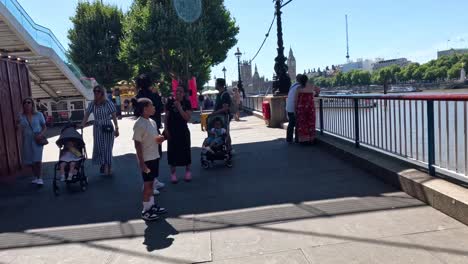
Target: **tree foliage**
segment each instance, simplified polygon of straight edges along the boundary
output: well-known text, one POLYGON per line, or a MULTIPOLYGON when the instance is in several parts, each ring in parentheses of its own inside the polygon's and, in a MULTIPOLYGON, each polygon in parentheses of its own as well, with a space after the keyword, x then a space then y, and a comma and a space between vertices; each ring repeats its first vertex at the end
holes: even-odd
POLYGON ((462 67, 468 72, 468 54, 462 55, 455 54, 451 56, 445 56, 438 59, 430 61, 426 64, 412 63, 403 68, 396 65, 385 67, 376 71, 371 74, 369 72, 361 70, 355 70, 345 73, 336 70, 334 75, 328 76, 319 75, 319 77, 313 77, 312 82, 317 85, 325 87, 364 86, 372 84, 377 84, 386 86, 393 84, 404 82, 419 82, 423 81, 427 82, 442 81, 449 79, 456 79, 460 78, 460 74, 462 67))
POLYGON ((133 74, 148 72, 155 78, 160 78, 168 83, 173 78, 184 80, 189 76, 196 76, 199 89, 209 80, 210 68, 224 61, 227 57, 227 53, 237 42, 236 37, 239 30, 230 14, 225 8, 223 0, 202 0, 203 12, 201 18, 192 24, 186 23, 178 17, 173 7, 172 0, 135 0, 124 23, 124 31, 125 37, 122 42, 121 58, 132 66, 133 74))
POLYGON ((120 9, 112 5, 102 4, 99 0, 91 3, 87 2, 79 2, 74 17, 70 18, 73 24, 73 28, 69 30, 68 35, 70 42, 69 54, 71 58, 87 76, 95 78, 99 83, 108 88, 113 86, 119 81, 129 78, 129 72, 126 63, 119 60, 118 56, 120 48, 120 41, 122 37, 122 22, 124 15, 120 9))

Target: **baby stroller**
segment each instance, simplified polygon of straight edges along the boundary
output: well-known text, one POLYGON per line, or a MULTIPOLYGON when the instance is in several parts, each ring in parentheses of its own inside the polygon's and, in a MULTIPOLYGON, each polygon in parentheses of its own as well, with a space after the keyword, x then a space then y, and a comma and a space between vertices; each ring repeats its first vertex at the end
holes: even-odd
MULTIPOLYGON (((65 146, 71 141, 76 149, 81 155, 78 161, 75 162, 75 166, 76 174, 72 176, 72 178, 64 182, 69 190, 73 184, 79 183, 82 192, 86 191, 88 184, 88 180, 85 174, 84 166, 87 155, 84 141, 83 140, 83 129, 81 129, 81 134, 76 130, 76 126, 73 124, 69 124, 62 129, 60 136, 56 143, 60 150, 59 161, 55 164, 53 184, 53 190, 55 195, 58 196, 60 194, 58 184, 61 180, 57 177, 57 173, 60 169, 61 162, 60 158, 65 150, 66 150, 65 146)), ((67 176, 73 168, 70 168, 70 163, 64 168, 67 176)))
MULTIPOLYGON (((204 149, 202 151, 201 158, 201 162, 202 168, 207 169, 211 167, 215 161, 224 161, 226 167, 232 168, 232 156, 230 152, 227 147, 227 136, 226 133, 223 137, 223 143, 211 149, 213 151, 208 151, 204 149)), ((227 129, 228 121, 227 119, 228 117, 224 115, 216 115, 207 117, 207 127, 208 137, 212 128, 214 127, 215 121, 220 120, 222 124, 222 128, 227 129)))

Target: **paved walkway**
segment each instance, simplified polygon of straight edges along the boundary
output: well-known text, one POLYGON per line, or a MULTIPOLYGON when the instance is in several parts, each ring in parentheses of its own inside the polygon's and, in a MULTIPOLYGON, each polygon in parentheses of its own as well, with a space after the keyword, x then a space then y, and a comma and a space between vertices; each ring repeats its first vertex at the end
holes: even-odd
MULTIPOLYGON (((116 142, 114 176, 109 178, 97 176, 95 168, 88 163, 87 172, 91 178, 88 192, 66 191, 57 198, 53 196, 50 184, 51 167, 57 159, 58 151, 52 144, 48 145, 45 153, 47 178, 47 185, 39 190, 32 188, 26 180, 21 180, 13 187, 0 193, 0 263, 45 263, 49 264, 60 263, 215 263, 407 263, 468 263, 468 227, 381 182, 370 175, 334 157, 318 147, 287 146, 283 140, 284 130, 267 129, 259 118, 248 117, 242 122, 232 124, 232 131, 236 154, 233 169, 224 168, 222 164, 208 171, 202 170, 199 163, 200 146, 205 135, 197 125, 192 125, 193 163, 194 182, 168 186, 157 199, 161 205, 166 206, 170 211, 166 218, 148 225, 139 219, 141 182, 137 168, 131 136, 132 119, 121 120, 121 136, 116 142)), ((163 181, 168 181, 168 168, 164 158, 161 173, 163 181)), ((91 128, 86 128, 85 133, 86 141, 91 143, 91 128)), ((93 149, 89 143, 88 152, 93 149)))

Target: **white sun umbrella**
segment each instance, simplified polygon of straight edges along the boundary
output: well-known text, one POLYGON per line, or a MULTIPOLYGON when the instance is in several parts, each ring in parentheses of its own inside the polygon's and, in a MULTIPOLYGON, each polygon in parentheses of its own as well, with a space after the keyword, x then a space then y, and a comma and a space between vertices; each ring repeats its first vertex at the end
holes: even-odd
POLYGON ((203 92, 202 91, 202 95, 209 95, 216 94, 219 92, 216 90, 208 90, 203 92))

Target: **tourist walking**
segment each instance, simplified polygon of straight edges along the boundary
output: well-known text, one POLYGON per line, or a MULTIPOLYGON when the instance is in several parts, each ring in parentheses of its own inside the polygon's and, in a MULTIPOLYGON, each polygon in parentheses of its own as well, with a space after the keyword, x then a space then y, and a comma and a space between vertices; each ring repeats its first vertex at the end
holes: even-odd
POLYGON ((135 145, 137 160, 139 164, 144 184, 143 189, 143 208, 141 218, 146 221, 152 221, 158 219, 159 215, 165 213, 166 209, 155 205, 153 193, 154 181, 159 175, 159 166, 160 160, 159 147, 164 141, 164 137, 160 135, 156 122, 150 118, 155 112, 155 108, 153 105, 151 100, 147 98, 140 98, 136 103, 135 110, 135 114, 138 118, 134 125, 133 130, 134 131, 133 138, 135 145))
POLYGON ((286 103, 286 109, 288 117, 289 123, 287 129, 287 133, 286 140, 288 143, 292 143, 294 138, 294 142, 298 143, 298 136, 296 126, 297 121, 296 116, 296 110, 298 95, 298 90, 304 88, 307 84, 309 78, 305 75, 299 74, 296 78, 296 82, 291 87, 289 91, 286 103))
POLYGON ((192 180, 191 169, 191 141, 190 132, 188 126, 188 122, 190 121, 192 113, 192 107, 190 102, 185 95, 185 87, 179 85, 176 90, 176 97, 168 100, 166 107, 165 126, 165 135, 168 141, 168 148, 167 152, 168 156, 168 162, 171 168, 171 182, 174 184, 178 183, 178 179, 176 173, 176 167, 184 166, 186 169, 184 180, 188 182, 192 180))
POLYGON ((43 146, 48 143, 45 137, 45 133, 47 129, 44 115, 36 110, 34 102, 31 98, 27 98, 22 101, 23 109, 18 118, 17 123, 17 128, 22 134, 22 164, 32 168, 34 178, 32 183, 41 186, 44 184, 42 177, 42 166, 43 146))
POLYGON ((102 166, 100 168, 101 174, 108 175, 112 175, 112 154, 114 142, 114 138, 119 136, 119 130, 115 107, 113 103, 107 99, 105 87, 97 86, 93 88, 94 97, 94 101, 91 102, 88 107, 82 122, 82 127, 84 127, 87 123, 91 114, 94 116, 93 129, 94 146, 93 147, 93 164, 102 166), (111 124, 113 120, 114 125, 111 124))
POLYGON ((226 142, 229 153, 232 151, 232 143, 230 133, 230 121, 232 117, 232 113, 230 113, 230 107, 232 103, 231 97, 228 92, 226 88, 226 83, 225 79, 218 78, 215 85, 218 92, 215 103, 214 110, 211 115, 216 115, 220 114, 224 115, 227 123, 226 125, 227 133, 227 138, 226 142))
POLYGON ((241 95, 238 88, 236 87, 234 88, 233 89, 233 100, 234 108, 233 106, 234 112, 235 113, 233 113, 235 121, 240 121, 240 113, 241 99, 241 95))

